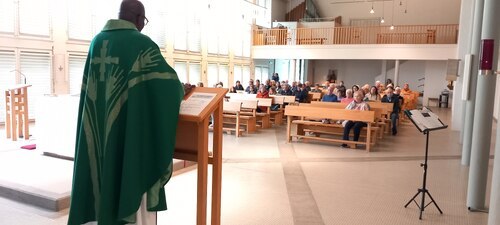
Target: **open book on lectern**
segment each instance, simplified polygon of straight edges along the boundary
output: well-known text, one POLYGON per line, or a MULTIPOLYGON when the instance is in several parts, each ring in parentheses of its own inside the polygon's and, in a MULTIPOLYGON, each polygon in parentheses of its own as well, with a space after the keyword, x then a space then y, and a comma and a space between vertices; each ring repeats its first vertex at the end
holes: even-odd
POLYGON ((409 117, 414 124, 419 130, 421 132, 423 132, 447 128, 447 125, 444 124, 439 118, 439 117, 426 107, 421 108, 423 109, 405 110, 405 114, 409 117))

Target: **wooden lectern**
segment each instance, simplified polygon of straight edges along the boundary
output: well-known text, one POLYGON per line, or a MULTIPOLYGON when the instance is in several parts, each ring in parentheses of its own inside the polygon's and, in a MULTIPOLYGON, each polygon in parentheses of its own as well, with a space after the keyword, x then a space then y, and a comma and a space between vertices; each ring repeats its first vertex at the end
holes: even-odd
POLYGON ((29 138, 29 129, 28 106, 28 87, 31 87, 31 85, 21 84, 23 85, 17 85, 11 88, 9 88, 5 91, 6 109, 6 130, 7 138, 12 138, 13 141, 17 141, 18 136, 20 137, 24 136, 27 141, 29 138))
POLYGON ((197 225, 205 225, 207 218, 207 172, 209 163, 213 165, 212 190, 212 196, 211 225, 220 225, 221 203, 221 187, 222 165, 222 128, 223 100, 225 95, 228 90, 220 88, 208 88, 198 87, 193 89, 181 104, 179 119, 176 136, 176 142, 174 158, 179 159, 197 162, 198 169, 197 188, 197 225), (209 156, 208 135, 210 115, 213 115, 213 155, 209 156))

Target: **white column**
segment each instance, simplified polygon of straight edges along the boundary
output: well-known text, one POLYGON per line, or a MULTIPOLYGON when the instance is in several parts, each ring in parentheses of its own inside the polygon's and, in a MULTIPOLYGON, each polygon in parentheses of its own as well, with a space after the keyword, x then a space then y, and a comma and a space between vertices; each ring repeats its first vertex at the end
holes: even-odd
POLYGON ((399 86, 399 69, 400 61, 398 60, 395 61, 394 77, 394 81, 393 81, 395 86, 399 86))

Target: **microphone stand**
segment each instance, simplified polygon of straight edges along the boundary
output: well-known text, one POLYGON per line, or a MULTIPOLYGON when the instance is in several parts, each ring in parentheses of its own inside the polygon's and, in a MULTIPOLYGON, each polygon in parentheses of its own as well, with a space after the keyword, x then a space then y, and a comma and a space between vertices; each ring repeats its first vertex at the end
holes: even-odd
POLYGON ((12 70, 8 72, 16 72, 20 74, 23 78, 24 84, 27 84, 27 79, 25 74, 24 74, 20 71, 16 69, 12 70))

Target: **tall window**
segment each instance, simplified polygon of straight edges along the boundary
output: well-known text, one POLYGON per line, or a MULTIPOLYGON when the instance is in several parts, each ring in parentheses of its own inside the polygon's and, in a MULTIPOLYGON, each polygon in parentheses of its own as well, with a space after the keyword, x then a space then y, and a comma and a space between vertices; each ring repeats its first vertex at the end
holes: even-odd
POLYGON ((235 85, 236 81, 238 81, 242 82, 243 80, 243 75, 242 66, 238 65, 235 65, 234 68, 234 73, 233 71, 234 77, 234 82, 233 82, 235 85))
POLYGON ((73 0, 67 2, 68 6, 68 35, 69 39, 78 40, 90 40, 98 33, 102 30, 107 20, 117 18, 121 0, 111 0, 103 1, 97 0, 79 1, 73 0), (100 7, 93 7, 98 6, 100 7))
POLYGON ((188 81, 187 67, 187 63, 185 62, 175 62, 174 64, 174 68, 178 76, 179 80, 183 83, 187 83, 188 81))
POLYGON ((49 53, 25 52, 20 52, 20 70, 26 77, 27 84, 31 84, 33 86, 28 89, 29 118, 34 118, 36 114, 36 101, 37 97, 52 93, 51 76, 52 72, 51 67, 51 57, 49 53))
POLYGON ((148 19, 148 23, 141 32, 145 34, 151 38, 160 48, 165 48, 166 44, 166 34, 168 15, 169 10, 168 9, 167 1, 144 1, 145 8, 147 9, 146 15, 148 19))
POLYGON ((176 23, 172 23, 174 26, 175 31, 174 34, 174 49, 179 50, 188 50, 192 52, 201 52, 201 27, 200 23, 201 19, 201 6, 205 5, 195 0, 189 0, 185 1, 170 1, 170 8, 175 10, 173 14, 173 18, 169 18, 176 23))
POLYGON ((196 85, 197 83, 202 81, 201 76, 201 65, 198 61, 198 63, 190 63, 189 66, 189 80, 190 84, 196 85))
POLYGON ((228 85, 229 75, 229 66, 227 65, 219 65, 219 81, 223 83, 223 87, 226 88, 227 88, 229 84, 228 85))
POLYGON ((0 32, 10 33, 14 33, 15 18, 16 6, 13 0, 0 0, 0 32))
POLYGON ((46 36, 50 36, 50 16, 49 14, 50 10, 49 4, 49 0, 19 0, 19 20, 20 34, 46 36))
POLYGON ((262 81, 262 72, 261 67, 256 67, 254 68, 255 74, 255 80, 257 80, 257 79, 261 81, 262 81))
POLYGON ((207 73, 207 77, 208 85, 209 87, 213 87, 215 84, 219 82, 218 75, 218 65, 216 64, 208 64, 207 73))
POLYGON ((227 4, 231 4, 231 1, 215 0, 209 2, 210 6, 208 10, 207 17, 207 25, 209 30, 207 32, 207 44, 208 48, 207 49, 209 54, 229 55, 229 36, 230 32, 234 32, 234 29, 227 29, 232 26, 230 24, 230 20, 227 18, 228 10, 227 4))
POLYGON ((72 95, 80 94, 81 93, 81 89, 84 72, 85 63, 87 58, 83 55, 74 55, 70 54, 69 57, 69 93, 72 95))
POLYGON ((243 76, 242 83, 245 87, 246 86, 251 78, 250 70, 250 66, 246 65, 247 66, 243 66, 243 76))
MULTIPOLYGON (((5 90, 9 87, 13 86, 15 84, 16 76, 17 71, 15 71, 16 65, 15 55, 14 51, 0 51, 0 90, 5 90)), ((0 122, 5 122, 5 96, 3 92, 0 95, 0 122)))

